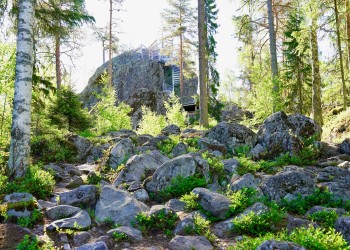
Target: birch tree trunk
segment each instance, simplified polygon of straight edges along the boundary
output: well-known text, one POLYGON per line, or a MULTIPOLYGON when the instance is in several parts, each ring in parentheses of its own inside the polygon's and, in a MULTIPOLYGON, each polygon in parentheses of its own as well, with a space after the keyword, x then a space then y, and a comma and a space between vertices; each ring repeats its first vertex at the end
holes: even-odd
POLYGON ((17 41, 16 64, 16 73, 14 91, 13 109, 12 120, 11 138, 10 153, 8 165, 8 172, 10 179, 24 176, 30 163, 30 136, 31 114, 32 77, 33 71, 33 33, 34 11, 34 0, 18 0, 18 24, 17 41))
POLYGON ((277 56, 276 39, 274 23, 274 16, 272 7, 272 0, 267 0, 268 14, 269 31, 270 49, 271 64, 272 76, 273 85, 274 101, 273 110, 275 113, 278 109, 279 101, 279 95, 278 74, 278 67, 277 56))
POLYGON ((321 103, 321 79, 319 61, 318 51, 317 28, 317 17, 313 17, 312 19, 311 30, 311 43, 312 65, 312 108, 313 118, 317 124, 318 123, 321 127, 323 124, 322 106, 321 103))
POLYGON ((205 36, 206 32, 205 31, 205 0, 198 0, 198 21, 199 55, 199 73, 200 95, 200 122, 202 126, 207 127, 209 126, 208 117, 208 103, 207 82, 207 66, 206 47, 206 43, 207 39, 205 36))

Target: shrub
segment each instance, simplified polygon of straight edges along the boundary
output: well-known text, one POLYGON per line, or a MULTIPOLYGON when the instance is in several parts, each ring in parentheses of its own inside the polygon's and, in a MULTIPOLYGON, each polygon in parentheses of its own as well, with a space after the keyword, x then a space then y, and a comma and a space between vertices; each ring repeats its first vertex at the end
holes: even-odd
POLYGON ((112 236, 113 239, 118 242, 121 241, 128 240, 128 237, 125 233, 121 232, 114 232, 112 236))
POLYGON ((231 191, 226 194, 232 203, 230 206, 230 213, 231 215, 235 215, 243 211, 250 206, 253 205, 256 200, 256 190, 255 190, 251 188, 244 188, 236 192, 231 191))
POLYGON ((308 218, 321 224, 325 227, 330 228, 330 227, 334 227, 335 223, 338 218, 338 214, 333 210, 329 211, 323 210, 324 211, 319 211, 312 214, 308 216, 308 218))
POLYGON ((45 242, 42 244, 38 241, 37 237, 33 236, 25 235, 25 237, 23 239, 16 247, 17 250, 55 250, 55 247, 54 247, 52 242, 51 241, 45 242))
POLYGON ((187 112, 183 110, 183 108, 179 98, 174 95, 174 93, 172 93, 169 99, 169 101, 165 101, 164 104, 166 111, 166 117, 169 125, 170 124, 174 124, 182 128, 186 127, 186 122, 187 112))
POLYGON ((147 107, 143 106, 142 109, 142 118, 139 125, 139 129, 137 131, 138 134, 149 134, 155 136, 159 134, 160 134, 162 129, 167 126, 166 120, 164 116, 160 115, 158 115, 147 107))
POLYGON ((217 157, 214 156, 207 151, 208 152, 206 152, 202 154, 202 158, 206 160, 208 162, 209 166, 209 170, 212 175, 216 175, 220 177, 222 177, 224 174, 224 165, 221 159, 217 157))
POLYGON ((211 243, 214 243, 216 239, 216 236, 211 232, 210 227, 210 221, 207 220, 202 217, 201 215, 197 214, 195 215, 194 216, 194 226, 193 233, 200 236, 204 235, 211 243))
POLYGON ((148 234, 148 233, 153 234, 160 231, 164 233, 165 235, 170 236, 172 235, 172 232, 175 227, 178 217, 176 213, 174 212, 166 212, 166 210, 161 210, 155 215, 150 216, 144 213, 140 213, 136 215, 136 222, 138 226, 143 233, 148 234))
POLYGON ((37 165, 32 165, 28 170, 25 176, 22 178, 15 179, 14 181, 10 182, 7 181, 4 188, 5 193, 22 192, 27 192, 39 199, 44 199, 50 196, 54 189, 55 182, 53 176, 48 172, 43 170, 37 165))
POLYGON ((28 227, 32 228, 37 222, 43 219, 43 216, 40 210, 36 209, 34 209, 31 215, 26 217, 22 217, 18 218, 17 223, 18 224, 22 227, 28 227))
POLYGON ((157 143, 157 147, 162 153, 166 155, 170 158, 172 158, 173 157, 171 153, 175 146, 176 146, 176 142, 172 141, 174 140, 168 139, 170 140, 164 140, 160 142, 157 143))
POLYGON ((200 206, 198 202, 198 194, 194 194, 192 191, 191 193, 182 195, 183 196, 179 199, 186 204, 185 206, 185 210, 187 211, 191 211, 196 210, 200 208, 200 206))
POLYGON ((173 198, 179 197, 184 194, 188 193, 197 187, 202 187, 206 186, 207 183, 205 177, 193 176, 192 176, 185 178, 181 176, 177 176, 171 180, 171 183, 167 187, 160 191, 158 197, 162 200, 167 200, 173 198))
POLYGON ((272 231, 276 231, 276 225, 281 222, 285 215, 282 211, 278 209, 277 205, 270 207, 269 211, 258 214, 251 212, 246 215, 244 215, 237 217, 233 220, 234 226, 234 231, 238 233, 247 233, 253 235, 263 235, 267 233, 272 231))

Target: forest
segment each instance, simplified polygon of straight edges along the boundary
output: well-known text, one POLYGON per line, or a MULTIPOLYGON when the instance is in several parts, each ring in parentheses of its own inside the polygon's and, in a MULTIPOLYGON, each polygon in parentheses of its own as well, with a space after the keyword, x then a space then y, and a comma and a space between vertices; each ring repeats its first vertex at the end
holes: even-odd
MULTIPOLYGON (((149 9, 162 2, 160 34, 150 46, 131 47, 123 34, 123 24, 128 18, 126 5, 141 0, 101 0, 99 4, 91 0, 0 0, 0 249, 56 250, 163 249, 180 250, 233 249, 296 249, 329 250, 350 249, 350 0, 180 0, 148 1, 149 9), (103 63, 87 79, 80 77, 77 83, 73 76, 90 40, 99 44, 103 63), (230 6, 230 31, 232 44, 223 51, 220 35, 224 9, 230 6), (232 70, 223 72, 219 60, 223 55, 234 57, 235 65, 224 65, 232 70), (97 16, 90 14, 96 7, 105 17, 106 23, 103 27, 97 16)), ((148 18, 146 9, 138 22, 148 18)))

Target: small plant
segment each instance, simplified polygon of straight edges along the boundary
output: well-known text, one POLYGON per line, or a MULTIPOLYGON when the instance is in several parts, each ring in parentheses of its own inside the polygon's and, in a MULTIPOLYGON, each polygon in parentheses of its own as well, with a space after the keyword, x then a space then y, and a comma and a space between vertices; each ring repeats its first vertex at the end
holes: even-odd
POLYGON ((202 217, 201 215, 197 214, 195 215, 194 216, 194 225, 195 223, 194 231, 196 234, 200 236, 203 235, 212 243, 214 243, 216 239, 216 237, 210 230, 210 221, 207 220, 202 217))
POLYGON ((308 216, 308 218, 321 224, 325 227, 328 228, 334 227, 335 223, 338 218, 338 214, 333 210, 328 211, 324 210, 322 210, 314 213, 308 216))
POLYGON ((170 140, 165 140, 158 143, 157 142, 157 147, 162 153, 166 155, 170 158, 172 158, 173 157, 171 153, 174 148, 176 145, 176 144, 173 140, 169 139, 170 140))
POLYGON ((216 176, 222 177, 224 174, 224 165, 221 159, 212 155, 207 151, 208 152, 206 152, 202 154, 202 158, 206 160, 208 162, 209 166, 210 173, 213 175, 218 175, 216 176))
POLYGON ((192 192, 188 194, 185 194, 179 199, 186 204, 185 206, 185 210, 187 211, 191 211, 196 210, 200 208, 200 206, 198 202, 198 194, 195 194, 192 192))
POLYGON ((22 227, 28 227, 32 228, 37 222, 43 219, 43 216, 40 210, 36 209, 34 209, 31 214, 30 216, 24 217, 19 217, 17 221, 17 225, 18 224, 22 227))
POLYGON ((267 233, 272 231, 276 231, 276 225, 281 222, 285 215, 282 211, 280 211, 277 206, 270 207, 269 211, 258 214, 251 212, 246 215, 244 215, 237 217, 233 220, 234 226, 234 231, 238 233, 247 233, 253 235, 263 235, 267 233))
POLYGON ((170 96, 169 101, 165 101, 164 104, 166 111, 166 117, 168 121, 168 124, 174 124, 180 127, 180 128, 184 128, 186 125, 187 112, 185 111, 184 110, 179 98, 173 93, 170 96))
POLYGON ((232 203, 230 206, 230 213, 231 215, 235 215, 243 211, 247 208, 252 205, 256 202, 256 195, 257 191, 251 188, 244 188, 236 192, 228 191, 227 195, 232 203))
POLYGON ((249 153, 251 149, 249 145, 245 145, 237 147, 234 148, 234 152, 237 156, 244 157, 248 157, 249 153))
POLYGON ((167 126, 167 124, 165 116, 159 115, 152 111, 148 108, 144 106, 142 108, 142 118, 140 122, 138 131, 136 132, 139 134, 149 134, 155 136, 159 134, 160 134, 162 129, 167 126))
POLYGON ((126 240, 128 240, 128 237, 125 233, 121 232, 114 232, 112 236, 113 239, 118 242, 126 240))
POLYGON ((161 200, 167 200, 173 198, 179 197, 184 194, 188 193, 197 187, 202 187, 206 186, 207 182, 205 178, 206 177, 192 176, 185 178, 181 176, 177 176, 171 180, 171 183, 167 187, 160 191, 158 196, 157 197, 161 200))
POLYGON ((42 244, 41 245, 36 236, 25 235, 23 239, 16 247, 17 250, 55 250, 54 246, 52 241, 47 241, 42 244))
POLYGON ((152 215, 150 216, 145 213, 140 213, 136 215, 136 222, 142 232, 146 234, 149 233, 153 233, 159 231, 163 232, 164 234, 168 236, 172 236, 172 232, 175 227, 178 217, 176 213, 174 212, 166 212, 166 210, 160 210, 156 215, 152 215))
POLYGON ((102 178, 101 173, 98 173, 90 175, 87 176, 87 180, 88 184, 94 185, 98 185, 96 184, 100 183, 101 180, 103 180, 103 176, 102 178))

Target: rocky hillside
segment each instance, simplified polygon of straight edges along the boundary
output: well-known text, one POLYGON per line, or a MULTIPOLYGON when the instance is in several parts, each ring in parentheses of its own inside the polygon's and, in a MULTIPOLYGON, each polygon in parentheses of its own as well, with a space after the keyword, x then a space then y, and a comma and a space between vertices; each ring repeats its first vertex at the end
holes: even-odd
MULTIPOLYGON (((0 249, 14 249, 24 235, 37 235, 42 249, 51 249, 47 243, 49 237, 54 245, 62 249, 90 250, 95 249, 170 249, 174 250, 189 249, 349 249, 350 237, 350 148, 348 139, 339 152, 333 152, 331 158, 319 158, 323 150, 320 143, 321 128, 309 118, 301 115, 290 115, 280 112, 268 117, 256 133, 243 125, 223 122, 207 131, 188 129, 182 131, 175 125, 167 126, 159 136, 139 135, 129 130, 122 130, 91 140, 77 136, 69 138, 77 149, 82 164, 57 163, 45 165, 44 169, 54 175, 56 182, 54 192, 45 200, 28 193, 14 193, 3 196, 0 232, 7 232, 6 236, 0 238, 0 249), (26 229, 10 222, 21 222, 24 217, 29 219, 26 229), (37 213, 43 213, 43 219, 38 219, 37 213)), ((28 236, 24 244, 35 244, 28 236)))

